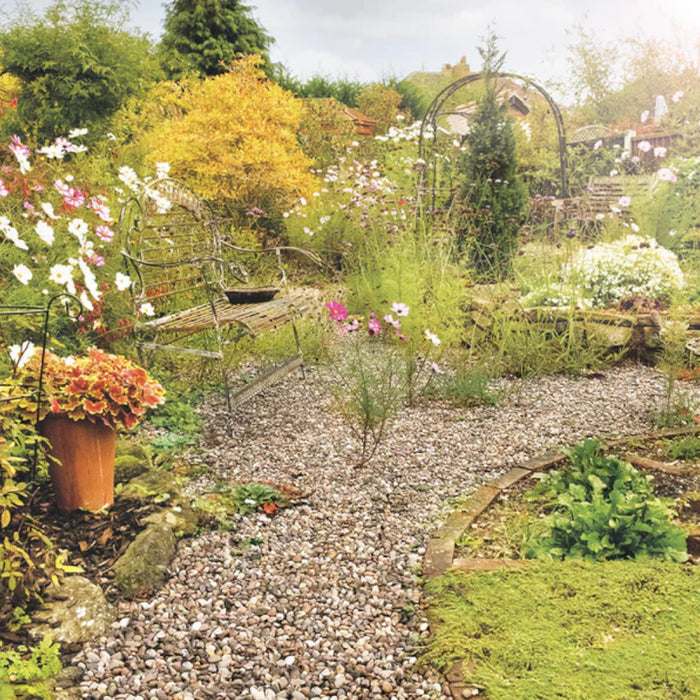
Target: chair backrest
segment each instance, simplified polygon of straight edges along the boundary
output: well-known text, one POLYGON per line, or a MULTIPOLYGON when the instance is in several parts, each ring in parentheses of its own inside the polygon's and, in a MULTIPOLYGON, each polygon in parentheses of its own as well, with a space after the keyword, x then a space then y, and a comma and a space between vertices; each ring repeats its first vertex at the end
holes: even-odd
POLYGON ((144 302, 152 303, 157 314, 170 313, 203 301, 212 288, 222 288, 223 274, 221 259, 221 238, 216 219, 209 205, 194 194, 187 186, 176 180, 165 178, 149 184, 141 196, 127 201, 120 216, 120 228, 122 239, 122 251, 130 269, 135 273, 133 292, 137 308, 144 302))

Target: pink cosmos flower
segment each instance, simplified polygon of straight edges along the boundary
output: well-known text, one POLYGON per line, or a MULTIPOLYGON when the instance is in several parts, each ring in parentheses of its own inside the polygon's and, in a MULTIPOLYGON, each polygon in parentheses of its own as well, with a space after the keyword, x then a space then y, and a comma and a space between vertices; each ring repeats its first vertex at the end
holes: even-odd
POLYGON ((348 311, 346 307, 345 307, 337 301, 333 300, 332 302, 326 303, 326 306, 329 310, 329 315, 332 320, 339 322, 343 321, 348 318, 348 311))
POLYGON ((639 156, 635 155, 631 157, 631 162, 637 164, 641 161, 640 160, 639 156))
POLYGON ((403 341, 407 341, 408 340, 408 336, 404 334, 399 331, 398 330, 396 334, 399 339, 403 341))
POLYGON ((651 149, 651 144, 647 141, 646 140, 639 142, 637 145, 637 149, 641 152, 645 153, 650 151, 651 149))
POLYGON ((95 231, 96 235, 102 240, 106 242, 112 242, 114 238, 114 232, 109 226, 97 225, 95 231))
POLYGON ((0 180, 0 197, 6 197, 9 195, 9 191, 6 186, 3 180, 1 178, 0 180))
POLYGON ((396 316, 400 317, 404 317, 408 316, 409 312, 409 308, 406 304, 399 302, 394 302, 391 307, 391 311, 396 314, 396 316))
POLYGON ((631 198, 628 196, 622 196, 618 201, 619 206, 626 208, 630 206, 631 202, 631 198))
POLYGON ((388 324, 392 326, 397 330, 401 328, 401 323, 398 319, 394 319, 394 317, 390 314, 386 314, 384 317, 384 321, 388 324))
POLYGON ((71 141, 64 137, 57 137, 54 143, 65 151, 69 153, 75 153, 79 151, 79 147, 72 143, 71 141))
POLYGON ((85 259, 87 262, 97 267, 105 265, 105 258, 97 253, 94 253, 85 259))
POLYGON ((370 335, 376 335, 380 333, 382 328, 380 321, 376 318, 374 313, 372 313, 371 317, 368 323, 368 329, 370 335))
POLYGON ((668 168, 662 168, 657 171, 657 175, 660 180, 664 181, 668 181, 674 183, 677 179, 675 174, 668 168))
POLYGON ((431 365, 431 369, 434 373, 439 374, 444 374, 444 370, 442 370, 439 366, 437 362, 432 362, 431 365))
POLYGON ((27 159, 31 156, 31 151, 28 146, 22 144, 21 139, 16 134, 11 137, 11 142, 8 147, 18 160, 22 160, 27 159))
POLYGON ((667 152, 667 148, 662 146, 657 146, 659 147, 655 147, 653 152, 655 157, 660 158, 661 158, 665 157, 667 152))
POLYGON ((54 180, 54 187, 60 194, 64 196, 70 192, 70 186, 65 183, 61 180, 54 180))
POLYGON ((75 188, 69 188, 69 191, 63 195, 63 199, 64 205, 70 209, 76 209, 82 207, 86 200, 85 193, 75 188))
POLYGON ((338 334, 346 334, 356 330, 360 327, 360 323, 358 319, 354 319, 351 323, 346 324, 338 329, 338 334))
POLYGON ((109 208, 101 197, 92 197, 88 205, 95 213, 99 218, 106 222, 111 222, 112 220, 111 213, 109 208))

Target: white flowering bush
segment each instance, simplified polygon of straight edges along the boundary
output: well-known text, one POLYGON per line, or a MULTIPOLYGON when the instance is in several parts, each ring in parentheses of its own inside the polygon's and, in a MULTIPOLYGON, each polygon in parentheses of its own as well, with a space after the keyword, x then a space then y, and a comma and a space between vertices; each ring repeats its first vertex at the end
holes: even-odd
POLYGON ((87 149, 78 142, 87 130, 74 130, 67 138, 59 137, 50 145, 37 149, 35 153, 15 135, 5 149, 0 148, 0 264, 2 274, 0 285, 5 303, 41 304, 41 295, 48 296, 64 291, 79 297, 86 312, 94 312, 109 284, 104 271, 107 257, 115 246, 114 218, 110 209, 110 199, 104 189, 94 190, 75 174, 76 161, 87 149))
POLYGON ((533 289, 522 300, 528 306, 573 306, 603 308, 613 305, 625 298, 638 295, 666 301, 678 290, 683 287, 684 278, 676 255, 653 240, 631 233, 624 238, 610 243, 601 243, 590 248, 582 248, 571 262, 562 266, 558 281, 548 286, 533 289))

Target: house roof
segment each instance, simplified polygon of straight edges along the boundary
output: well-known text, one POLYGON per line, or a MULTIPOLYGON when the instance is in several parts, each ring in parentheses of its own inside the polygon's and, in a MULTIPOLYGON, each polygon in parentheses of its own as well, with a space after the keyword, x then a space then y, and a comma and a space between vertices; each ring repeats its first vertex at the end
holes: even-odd
POLYGON ((339 109, 339 114, 345 117, 353 122, 355 126, 355 132, 360 135, 372 135, 377 124, 377 120, 374 119, 356 109, 344 106, 339 109))

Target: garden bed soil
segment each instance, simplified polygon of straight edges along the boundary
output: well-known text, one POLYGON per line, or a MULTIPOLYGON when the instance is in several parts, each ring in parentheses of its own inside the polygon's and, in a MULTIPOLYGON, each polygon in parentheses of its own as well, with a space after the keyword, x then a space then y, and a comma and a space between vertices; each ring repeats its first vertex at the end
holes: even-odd
MULTIPOLYGON (((521 559, 519 546, 523 544, 529 521, 546 514, 541 504, 524 499, 524 494, 532 489, 540 479, 533 475, 518 482, 500 493, 488 509, 480 514, 469 530, 456 541, 454 559, 521 559)), ((672 438, 645 437, 628 440, 607 452, 630 461, 630 456, 642 458, 641 463, 663 465, 681 473, 673 473, 655 469, 643 469, 639 462, 633 465, 652 476, 655 494, 663 498, 673 499, 682 524, 700 524, 700 512, 684 498, 689 494, 700 493, 700 459, 688 460, 668 460, 668 447, 672 438)))

